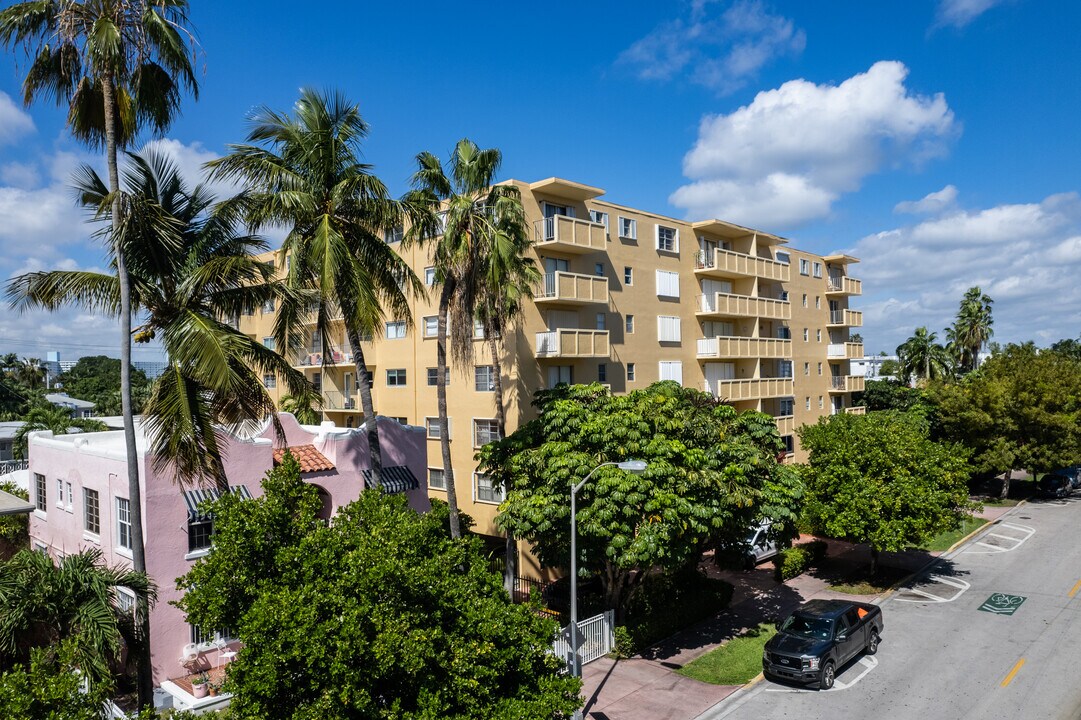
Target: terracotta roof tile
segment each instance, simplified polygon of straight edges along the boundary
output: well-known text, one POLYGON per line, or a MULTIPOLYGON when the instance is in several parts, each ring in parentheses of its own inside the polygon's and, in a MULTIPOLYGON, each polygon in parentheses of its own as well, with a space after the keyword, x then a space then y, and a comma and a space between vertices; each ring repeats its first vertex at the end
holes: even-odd
MULTIPOLYGON (((336 467, 311 444, 287 447, 288 450, 298 462, 302 473, 332 470, 336 467)), ((282 463, 286 448, 275 448, 272 453, 275 465, 282 463)))

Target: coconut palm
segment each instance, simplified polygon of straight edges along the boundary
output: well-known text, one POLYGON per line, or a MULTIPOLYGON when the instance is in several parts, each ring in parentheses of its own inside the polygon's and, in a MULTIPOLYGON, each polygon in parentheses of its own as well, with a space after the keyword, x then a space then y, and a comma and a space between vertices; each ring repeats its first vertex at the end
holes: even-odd
POLYGON ((45 407, 34 407, 22 419, 24 423, 16 432, 14 437, 13 452, 17 458, 27 458, 28 440, 29 433, 46 430, 50 431, 55 435, 62 435, 67 434, 74 430, 78 432, 91 432, 108 430, 108 428, 102 421, 91 418, 73 418, 68 409, 54 406, 45 407))
POLYGON ((291 413, 300 424, 313 425, 319 423, 319 414, 313 406, 319 404, 320 400, 317 394, 313 393, 297 395, 286 395, 280 398, 279 407, 284 412, 291 413))
MULTIPOLYGON (((269 416, 276 422, 275 406, 262 381, 263 375, 277 375, 295 392, 304 393, 307 381, 281 356, 222 320, 270 299, 288 299, 288 293, 272 276, 273 270, 252 256, 267 249, 263 239, 237 233, 228 208, 213 210, 215 198, 201 186, 188 190, 174 163, 162 154, 147 150, 143 155, 129 155, 130 165, 123 175, 126 212, 120 227, 121 238, 108 247, 123 247, 129 263, 133 302, 146 317, 136 330, 136 341, 146 342, 159 337, 169 358, 165 372, 156 380, 143 412, 143 423, 157 471, 171 471, 180 484, 209 478, 226 488, 220 436, 221 426, 254 425, 269 416)), ((7 293, 14 307, 54 309, 69 304, 110 315, 118 313, 119 284, 116 275, 82 271, 33 272, 10 280, 7 293)), ((111 221, 111 195, 94 170, 84 166, 76 182, 83 204, 99 209, 102 222, 111 221)))
MULTIPOLYGON (((361 404, 365 419, 375 419, 370 378, 361 340, 381 333, 385 314, 412 325, 407 295, 424 292, 422 283, 385 239, 386 233, 395 231, 403 222, 403 207, 390 197, 385 186, 360 159, 361 144, 370 131, 357 106, 339 94, 303 89, 291 115, 264 108, 255 113, 247 144, 232 145, 227 155, 208 164, 214 177, 245 183, 247 190, 234 202, 255 231, 268 226, 284 226, 289 230, 279 255, 289 265, 287 284, 297 292, 307 292, 309 302, 282 303, 276 322, 277 344, 290 353, 299 348, 302 327, 320 335, 326 363, 336 343, 333 330, 343 329, 354 359, 361 404)), ((376 422, 368 428, 371 471, 380 484, 382 463, 376 422)))
MULTIPOLYGON (((32 0, 17 3, 0 12, 0 43, 9 48, 21 48, 30 60, 23 84, 23 102, 29 106, 39 95, 68 106, 67 125, 75 137, 93 147, 104 147, 108 169, 108 187, 113 197, 112 220, 116 232, 122 219, 118 151, 131 145, 143 127, 163 134, 179 111, 182 90, 186 89, 197 97, 198 86, 189 49, 194 49, 194 35, 187 29, 189 0, 32 0)), ((114 248, 119 289, 121 392, 132 521, 133 566, 140 571, 146 570, 138 464, 131 395, 131 297, 126 260, 122 249, 114 248)), ((149 653, 140 659, 138 693, 140 707, 151 705, 153 688, 149 653)), ((141 623, 149 635, 149 622, 144 608, 140 608, 141 623)))
POLYGON ((130 656, 136 655, 142 638, 137 629, 131 608, 121 602, 121 588, 146 604, 154 603, 156 588, 146 575, 123 567, 109 568, 103 564, 101 550, 94 548, 78 554, 69 555, 56 563, 47 554, 23 550, 5 562, 0 562, 0 605, 5 609, 0 615, 0 672, 29 660, 31 649, 54 648, 64 640, 75 649, 75 664, 93 682, 110 683, 113 669, 118 665, 124 645, 128 647, 130 656))
MULTIPOLYGON (((489 274, 496 265, 490 258, 494 252, 507 260, 521 249, 524 221, 520 192, 512 185, 493 185, 502 157, 498 149, 481 149, 467 138, 458 142, 446 170, 435 155, 425 151, 417 156, 418 168, 412 179, 413 190, 406 196, 409 206, 427 211, 415 216, 407 239, 430 246, 436 282, 440 287, 437 327, 437 393, 443 467, 446 483, 452 537, 461 537, 461 530, 449 440, 446 393, 448 338, 453 359, 462 364, 472 364, 475 319, 489 290, 489 274)), ((485 309, 486 318, 490 319, 496 314, 485 309)))
POLYGON ((23 357, 15 367, 12 373, 13 378, 22 385, 30 390, 34 390, 37 384, 44 381, 46 374, 45 368, 43 367, 39 358, 33 358, 23 357))
POLYGON ((913 376, 920 380, 926 381, 946 378, 952 374, 952 359, 948 351, 940 344, 936 343, 937 333, 929 332, 926 327, 918 327, 913 335, 896 349, 900 366, 901 375, 906 381, 913 376))
POLYGON ((947 333, 954 348, 961 370, 968 371, 975 370, 979 363, 979 353, 993 335, 992 299, 981 290, 977 285, 966 292, 961 302, 953 328, 948 329, 947 333))

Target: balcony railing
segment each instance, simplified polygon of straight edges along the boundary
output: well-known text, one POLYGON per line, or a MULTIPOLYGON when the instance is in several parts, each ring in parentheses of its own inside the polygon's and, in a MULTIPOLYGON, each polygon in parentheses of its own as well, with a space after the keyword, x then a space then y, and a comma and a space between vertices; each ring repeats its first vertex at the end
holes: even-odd
POLYGON ((827 349, 827 355, 830 360, 855 359, 861 359, 863 356, 863 344, 858 342, 846 342, 844 343, 834 343, 829 345, 827 349))
POLYGON ((769 259, 717 248, 711 252, 699 250, 696 254, 696 272, 701 275, 723 277, 754 277, 781 282, 788 282, 790 278, 790 265, 769 259))
POLYGON ((609 288, 607 279, 602 277, 558 271, 545 274, 543 287, 535 297, 535 302, 554 302, 572 304, 601 303, 607 304, 609 300, 609 288))
MULTIPOLYGON (((336 350, 325 353, 321 350, 317 350, 313 348, 302 348, 293 356, 293 367, 305 367, 329 365, 350 365, 354 362, 352 353, 336 350)), ((367 364, 371 364, 372 360, 366 355, 365 359, 367 364)))
POLYGON ((536 333, 536 357, 541 358, 588 358, 592 357, 605 358, 610 357, 609 330, 558 329, 550 331, 536 333))
POLYGON ((831 383, 830 392, 862 392, 865 388, 865 376, 832 376, 831 383))
POLYGON ((697 340, 697 358, 790 358, 792 354, 792 341, 786 339, 764 338, 752 338, 732 336, 720 336, 708 338, 701 338, 697 340))
POLYGON ((829 322, 829 326, 856 327, 862 327, 863 323, 862 316, 862 312, 848 309, 830 311, 829 322))
POLYGON ((791 435, 795 432, 795 425, 794 416, 790 415, 785 416, 775 416, 774 419, 780 436, 791 435))
POLYGON ((538 246, 552 246, 563 252, 578 253, 588 253, 606 250, 607 238, 607 230, 603 224, 564 216, 555 216, 535 222, 535 241, 538 246))
POLYGON ((733 401, 754 400, 777 397, 794 396, 794 386, 792 378, 757 378, 755 379, 721 380, 706 380, 704 386, 706 391, 723 400, 733 401))
POLYGON ((715 293, 708 295, 699 295, 697 302, 697 313, 704 315, 712 315, 742 317, 759 317, 769 319, 787 320, 791 318, 791 304, 786 300, 781 300, 724 293, 715 293))
POLYGON ((844 408, 844 412, 847 414, 860 415, 866 415, 866 406, 853 406, 851 407, 844 408))
POLYGON ((827 279, 827 294, 852 295, 862 295, 862 281, 857 279, 846 276, 832 276, 827 279))
POLYGON ((337 391, 327 391, 323 393, 324 399, 324 410, 340 411, 347 410, 356 410, 360 404, 357 395, 350 395, 337 391))

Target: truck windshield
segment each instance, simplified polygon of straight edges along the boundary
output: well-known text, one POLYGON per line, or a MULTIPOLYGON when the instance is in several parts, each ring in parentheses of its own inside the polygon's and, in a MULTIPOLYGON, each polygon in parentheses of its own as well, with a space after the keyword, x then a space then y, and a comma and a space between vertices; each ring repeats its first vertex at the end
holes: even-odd
POLYGON ((783 632, 805 638, 826 640, 831 637, 832 623, 829 619, 804 616, 799 614, 793 614, 786 619, 779 630, 783 632))

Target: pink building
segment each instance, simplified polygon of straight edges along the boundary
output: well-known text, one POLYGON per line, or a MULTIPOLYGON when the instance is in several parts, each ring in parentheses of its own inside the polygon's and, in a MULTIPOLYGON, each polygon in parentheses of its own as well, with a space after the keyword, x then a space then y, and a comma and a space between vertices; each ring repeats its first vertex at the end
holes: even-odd
MULTIPOLYGON (((33 433, 29 443, 30 495, 35 508, 30 518, 31 546, 59 557, 93 547, 100 549, 109 565, 131 565, 129 507, 123 431, 60 436, 47 432, 33 433)), ((145 438, 137 431, 144 510, 143 520, 148 572, 158 584, 158 600, 151 614, 151 643, 155 685, 163 687, 162 704, 200 708, 214 705, 209 701, 195 701, 184 681, 170 682, 188 674, 183 661, 190 658, 201 667, 215 667, 228 658, 232 640, 218 632, 188 625, 182 612, 168 602, 180 597, 174 580, 188 571, 194 561, 209 552, 212 520, 198 514, 199 501, 217 494, 212 484, 182 489, 170 477, 157 475, 145 451, 145 438)), ((301 426, 291 414, 281 413, 286 443, 301 465, 303 479, 319 487, 326 516, 359 497, 369 467, 367 433, 325 422, 319 426, 301 426)), ((427 443, 424 429, 379 417, 385 492, 405 492, 411 507, 422 513, 430 508, 425 487, 417 482, 427 474, 427 443)), ((252 440, 229 436, 225 444, 226 472, 230 486, 245 496, 261 496, 261 480, 283 453, 269 425, 252 440)))

